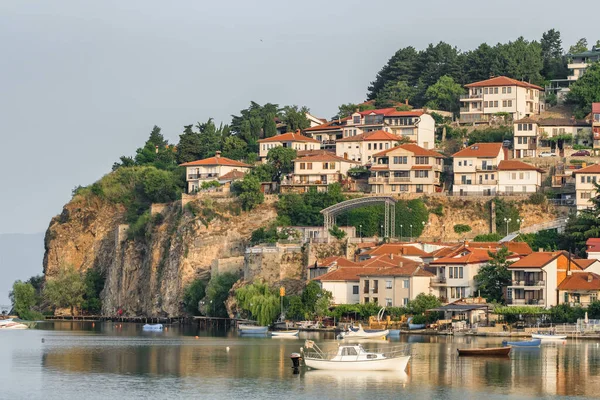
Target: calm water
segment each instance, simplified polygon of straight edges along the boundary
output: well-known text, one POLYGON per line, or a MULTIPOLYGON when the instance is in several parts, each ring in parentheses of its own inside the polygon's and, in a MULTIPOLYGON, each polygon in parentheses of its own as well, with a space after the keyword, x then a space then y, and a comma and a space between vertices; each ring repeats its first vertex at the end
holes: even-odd
MULTIPOLYGON (((485 338, 412 336, 399 339, 410 344, 412 357, 407 373, 339 373, 320 371, 306 371, 293 376, 289 354, 298 351, 307 335, 297 339, 241 338, 230 332, 207 333, 173 327, 162 333, 142 334, 140 325, 128 324, 47 323, 34 330, 0 332, 0 399, 118 399, 122 398, 283 399, 309 398, 330 399, 464 399, 547 398, 600 397, 600 343, 589 341, 569 341, 565 343, 543 345, 541 349, 514 350, 509 359, 457 358, 456 347, 473 347, 500 344, 500 339, 485 338)), ((335 340, 312 334, 311 338, 324 345, 335 345, 335 340)))

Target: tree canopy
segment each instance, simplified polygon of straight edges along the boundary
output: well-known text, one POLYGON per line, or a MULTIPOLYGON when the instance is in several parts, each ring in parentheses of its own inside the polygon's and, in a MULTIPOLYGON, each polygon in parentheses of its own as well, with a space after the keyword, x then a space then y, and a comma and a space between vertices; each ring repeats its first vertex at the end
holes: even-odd
POLYGON ((80 307, 84 299, 85 289, 85 285, 81 274, 77 271, 73 265, 62 265, 59 269, 58 273, 54 276, 47 277, 46 284, 44 290, 44 295, 50 304, 57 308, 70 308, 71 315, 74 315, 74 309, 80 307))
POLYGON ((482 297, 486 298, 488 302, 504 303, 503 288, 510 285, 511 281, 511 273, 507 268, 512 262, 506 261, 510 253, 506 247, 501 247, 496 253, 488 252, 491 260, 480 268, 478 273, 475 277, 477 287, 482 297))
POLYGON ((597 62, 587 67, 584 74, 571 85, 569 93, 567 95, 567 101, 575 106, 575 113, 577 118, 583 118, 591 112, 591 104, 595 102, 600 102, 600 63, 597 62))

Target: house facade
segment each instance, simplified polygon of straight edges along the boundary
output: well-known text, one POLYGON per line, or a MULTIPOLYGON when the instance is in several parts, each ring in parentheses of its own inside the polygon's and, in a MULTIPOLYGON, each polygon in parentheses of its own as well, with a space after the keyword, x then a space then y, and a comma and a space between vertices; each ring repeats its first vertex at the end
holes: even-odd
POLYGON ((592 63, 600 61, 600 48, 593 47, 592 50, 586 51, 581 53, 569 54, 566 55, 568 62, 567 66, 570 72, 568 79, 570 81, 575 81, 581 77, 584 73, 588 66, 592 63))
POLYGON ((576 206, 578 210, 583 210, 593 206, 591 199, 598 195, 595 184, 596 182, 600 182, 600 164, 594 164, 578 170, 572 173, 575 175, 576 206))
POLYGON ((360 281, 358 274, 372 270, 364 267, 340 267, 323 275, 319 276, 314 279, 315 282, 319 283, 322 289, 327 290, 332 293, 332 302, 334 305, 345 304, 356 304, 360 303, 361 296, 359 283, 360 281))
POLYGON ((336 143, 336 156, 358 162, 364 165, 372 163, 374 154, 381 152, 383 150, 387 150, 397 145, 401 137, 391 133, 381 130, 371 131, 338 139, 336 143))
POLYGON ((360 296, 360 303, 374 303, 382 307, 395 307, 406 306, 408 302, 415 299, 417 295, 421 293, 430 294, 430 282, 433 274, 427 271, 419 264, 415 263, 396 267, 386 268, 379 268, 375 270, 364 271, 358 274, 360 280, 359 284, 360 296))
POLYGON ((320 150, 320 142, 310 137, 304 136, 298 131, 296 132, 290 132, 258 140, 259 148, 259 158, 264 162, 270 149, 281 146, 294 149, 298 151, 320 150))
POLYGON ((282 188, 285 186, 295 186, 303 189, 299 191, 305 191, 311 186, 320 186, 324 188, 335 182, 342 182, 347 176, 348 170, 359 165, 358 162, 345 159, 337 156, 328 152, 322 154, 310 155, 293 160, 294 166, 294 172, 292 176, 282 181, 282 188))
POLYGON ((498 189, 498 169, 499 163, 507 158, 502 143, 476 143, 454 154, 453 166, 454 174, 453 192, 461 194, 477 194, 492 195, 496 193, 498 189))
POLYGON ((371 176, 368 181, 371 187, 371 192, 384 194, 419 193, 432 193, 441 191, 442 186, 441 175, 443 168, 443 155, 431 150, 425 149, 415 144, 404 144, 374 154, 373 163, 371 167, 371 176))
POLYGON ((595 155, 600 155, 600 103, 592 103, 592 113, 591 118, 593 138, 593 151, 595 155))
POLYGON ((476 123, 493 121, 498 113, 506 113, 511 116, 513 120, 523 118, 529 115, 538 114, 544 111, 543 88, 532 84, 503 76, 499 76, 486 80, 465 85, 468 94, 461 96, 460 123, 476 123))
POLYGON ((556 252, 535 252, 511 264, 508 268, 511 273, 512 282, 506 289, 505 297, 508 306, 533 305, 547 308, 559 304, 558 285, 566 278, 572 274, 584 271, 571 257, 567 252, 558 251, 556 252))
POLYGON ((532 165, 516 160, 502 160, 498 165, 498 193, 535 193, 540 190, 542 183, 542 175, 544 171, 532 165))
POLYGON ((186 168, 186 178, 188 189, 188 193, 193 193, 199 191, 203 182, 217 181, 221 183, 228 182, 242 178, 250 170, 252 166, 244 163, 221 156, 221 152, 217 151, 215 156, 201 160, 193 161, 179 165, 186 168))
POLYGON ((574 272, 563 280, 558 286, 558 300, 559 304, 569 304, 573 306, 580 306, 587 307, 591 303, 599 299, 600 291, 600 275, 592 272, 574 272))

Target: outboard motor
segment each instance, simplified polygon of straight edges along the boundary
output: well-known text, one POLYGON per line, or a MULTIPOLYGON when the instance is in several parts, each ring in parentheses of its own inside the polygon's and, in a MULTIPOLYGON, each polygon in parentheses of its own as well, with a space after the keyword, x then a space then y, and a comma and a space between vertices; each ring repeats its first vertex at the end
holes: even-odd
POLYGON ((300 361, 302 357, 301 354, 297 353, 292 353, 290 356, 291 359, 293 364, 293 374, 299 374, 300 361))

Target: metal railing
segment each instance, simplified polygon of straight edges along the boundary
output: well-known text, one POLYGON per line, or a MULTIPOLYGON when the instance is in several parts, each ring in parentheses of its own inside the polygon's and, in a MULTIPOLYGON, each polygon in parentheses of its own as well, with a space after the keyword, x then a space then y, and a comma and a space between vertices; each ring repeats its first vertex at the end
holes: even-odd
POLYGON ((541 280, 513 280, 512 282, 513 286, 545 286, 545 281, 541 280))
POLYGON ((483 98, 483 94, 462 94, 464 95, 460 95, 460 99, 481 99, 483 98))
POLYGON ((508 299, 506 304, 513 305, 544 305, 545 303, 545 299, 508 299))
POLYGON ((216 173, 205 173, 201 174, 188 174, 188 179, 203 179, 214 178, 218 178, 219 175, 216 173))
POLYGON ((431 283, 436 284, 442 284, 446 283, 446 278, 444 277, 438 277, 440 276, 432 278, 431 279, 431 283))

